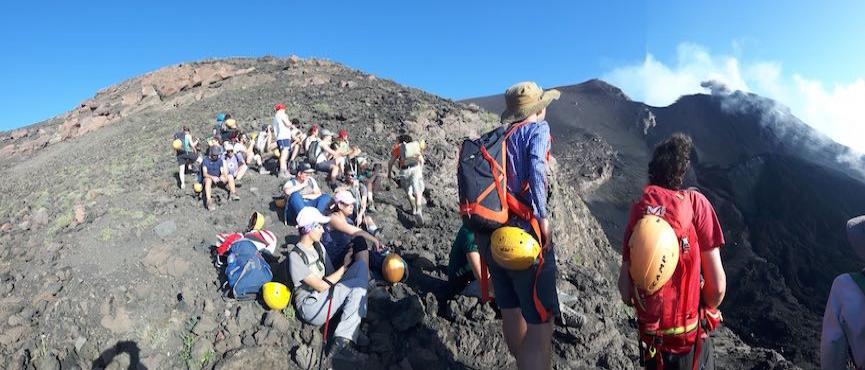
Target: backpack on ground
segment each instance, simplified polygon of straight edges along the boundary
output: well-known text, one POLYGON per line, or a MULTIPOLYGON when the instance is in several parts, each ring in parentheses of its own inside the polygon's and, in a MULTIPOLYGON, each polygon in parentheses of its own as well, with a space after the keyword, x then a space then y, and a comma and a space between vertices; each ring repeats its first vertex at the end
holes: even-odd
POLYGON ((320 154, 322 150, 320 146, 320 140, 312 140, 309 145, 306 151, 307 162, 314 167, 317 162, 317 159, 320 154))
POLYGON ((235 299, 242 300, 247 300, 254 299, 263 285, 272 280, 273 276, 269 265, 265 260, 254 243, 248 239, 240 239, 232 244, 229 250, 225 272, 227 277, 227 283, 235 299))
MULTIPOLYGON (((690 191, 671 190, 656 186, 647 186, 633 210, 639 214, 637 220, 649 216, 657 217, 668 223, 674 232, 679 244, 678 261, 674 271, 668 281, 652 293, 635 286, 635 304, 641 348, 644 344, 650 353, 660 352, 675 353, 686 353, 698 344, 703 316, 700 297, 701 261, 700 251, 690 243, 698 238, 693 223, 693 205, 690 191)), ((629 240, 632 236, 627 234, 625 240, 629 240)), ((719 319, 721 314, 715 311, 719 319)))

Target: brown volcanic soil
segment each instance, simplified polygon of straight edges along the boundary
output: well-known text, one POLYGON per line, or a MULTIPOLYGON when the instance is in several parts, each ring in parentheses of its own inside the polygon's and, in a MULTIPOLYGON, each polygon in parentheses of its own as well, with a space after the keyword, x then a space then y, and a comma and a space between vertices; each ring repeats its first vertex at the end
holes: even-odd
MULTIPOLYGON (((176 188, 174 155, 169 149, 169 137, 183 125, 191 126, 194 136, 205 136, 216 112, 231 112, 245 128, 269 124, 273 102, 285 102, 292 116, 333 129, 348 129, 352 140, 378 160, 384 160, 400 124, 428 142, 427 184, 430 190, 426 225, 414 226, 405 215, 406 199, 397 189, 381 188, 377 221, 386 227, 382 239, 404 255, 413 270, 408 283, 391 286, 378 282, 369 294, 370 312, 362 328, 370 342, 360 349, 370 357, 366 363, 341 367, 407 369, 514 368, 500 335, 496 310, 471 298, 443 299, 436 294, 444 284, 450 241, 459 226, 455 198, 455 156, 460 139, 494 127, 496 116, 325 61, 265 58, 213 61, 170 67, 107 89, 71 113, 4 136, 6 151, 15 158, 3 167, 0 190, 0 355, 8 368, 200 368, 235 369, 253 366, 307 368, 318 355, 321 332, 300 324, 291 311, 267 312, 259 302, 238 302, 221 297, 221 272, 214 266, 210 249, 217 232, 241 230, 251 211, 267 211, 267 227, 287 244, 297 239, 293 229, 283 225, 270 199, 282 185, 278 178, 251 173, 240 188, 241 202, 229 202, 225 191, 215 190, 220 207, 207 213, 189 191, 176 188)), ((562 157, 551 202, 559 257, 559 283, 565 314, 554 335, 554 368, 633 368, 637 357, 630 312, 620 303, 614 287, 615 269, 619 257, 580 194, 615 179, 615 144, 587 131, 555 144, 562 157)), ((777 352, 747 346, 728 330, 720 331, 718 352, 722 368, 791 368, 777 352)), ((287 250, 281 248, 273 265, 278 276, 287 250)))

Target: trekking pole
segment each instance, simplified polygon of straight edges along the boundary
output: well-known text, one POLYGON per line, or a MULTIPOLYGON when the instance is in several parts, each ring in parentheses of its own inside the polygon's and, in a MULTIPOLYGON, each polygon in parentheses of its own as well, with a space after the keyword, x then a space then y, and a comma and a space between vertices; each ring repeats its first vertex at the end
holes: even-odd
POLYGON ((318 370, 322 370, 322 365, 324 358, 324 354, 327 342, 328 335, 329 329, 329 322, 331 313, 331 309, 333 300, 333 293, 334 287, 330 287, 328 294, 328 306, 326 318, 324 328, 322 345, 320 353, 319 361, 318 366, 318 370))

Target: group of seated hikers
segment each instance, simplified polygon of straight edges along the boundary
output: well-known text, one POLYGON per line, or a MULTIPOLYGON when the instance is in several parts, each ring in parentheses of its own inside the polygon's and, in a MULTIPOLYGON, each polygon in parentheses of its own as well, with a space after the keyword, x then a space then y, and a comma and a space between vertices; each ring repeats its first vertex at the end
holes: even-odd
MULTIPOLYGON (((276 238, 263 227, 263 216, 255 213, 247 234, 220 234, 217 255, 228 253, 226 279, 235 297, 260 294, 269 308, 280 310, 292 303, 298 318, 308 324, 324 327, 324 340, 327 344, 328 323, 337 312, 342 312, 328 351, 330 358, 361 364, 365 356, 353 344, 368 341, 359 330, 366 313, 369 280, 380 278, 392 284, 408 277, 407 262, 384 246, 377 236, 382 230, 369 215, 376 212, 373 194, 381 168, 349 143, 347 130, 332 131, 313 125, 301 131, 299 120, 290 121, 283 105, 277 104, 273 123, 248 136, 230 116, 219 114, 205 156, 199 155, 188 127, 174 137, 182 189, 186 171, 197 172, 210 210, 212 184, 224 185, 234 200, 238 199, 236 188, 250 165, 264 175, 271 173, 263 167, 272 156, 279 160, 273 172, 286 179, 279 199, 286 224, 294 224, 300 240, 289 248, 287 286, 272 280, 268 262, 257 260, 275 251, 276 238), (322 172, 331 191, 324 191, 312 175, 322 172)), ((466 139, 460 148, 457 174, 459 213, 463 222, 453 241, 447 269, 446 295, 477 295, 484 303, 493 299, 502 319, 502 335, 519 369, 550 369, 553 324, 561 315, 557 285, 556 243, 547 203, 551 136, 546 117, 547 106, 561 95, 557 90, 543 90, 532 82, 522 82, 507 88, 500 127, 478 138, 466 139)), ((719 251, 726 241, 712 203, 697 189, 683 186, 695 145, 689 136, 678 133, 657 145, 647 169, 648 182, 632 207, 624 232, 618 288, 623 303, 634 308, 636 315, 640 366, 649 369, 715 369, 712 334, 722 320, 718 307, 726 294, 726 276, 719 251)), ((865 314, 865 271, 841 276, 834 282, 824 318, 821 353, 824 368, 845 368, 849 362, 865 364, 865 314)), ((394 165, 398 165, 398 182, 409 198, 411 214, 422 223, 424 145, 401 131, 393 145, 387 171, 390 179, 394 165)), ((848 222, 848 237, 857 254, 865 261, 865 215, 848 222)))
MULTIPOLYGON (((382 165, 373 161, 356 146, 349 144, 349 131, 342 129, 334 132, 314 124, 303 130, 299 119, 289 120, 284 104, 276 104, 272 123, 249 133, 229 114, 218 114, 209 138, 196 140, 187 126, 174 135, 172 145, 177 155, 179 188, 186 189, 186 173, 195 175, 194 192, 209 211, 215 208, 213 191, 215 187, 225 187, 231 200, 240 200, 238 189, 250 167, 261 175, 275 175, 286 180, 274 202, 280 207, 286 225, 295 225, 301 240, 290 251, 287 261, 292 298, 298 317, 311 325, 321 325, 331 317, 321 310, 324 304, 333 302, 332 313, 343 312, 329 352, 344 359, 354 359, 362 355, 348 345, 357 340, 361 318, 365 316, 366 292, 370 277, 379 275, 389 282, 403 281, 407 276, 405 261, 383 245, 376 235, 382 230, 369 215, 376 212, 373 190, 377 188, 382 165), (316 172, 323 173, 328 189, 323 189, 314 176, 316 172)), ((217 254, 227 258, 226 283, 237 298, 260 291, 266 301, 277 296, 279 289, 267 284, 273 283, 268 260, 263 259, 251 265, 238 264, 238 261, 256 261, 254 250, 270 256, 277 250, 274 234, 261 228, 263 215, 255 213, 246 233, 220 234, 217 254), (258 273, 238 273, 253 265, 258 273)), ((402 131, 393 145, 391 163, 400 163, 397 180, 408 195, 412 214, 418 216, 423 205, 423 143, 415 142, 402 131)))

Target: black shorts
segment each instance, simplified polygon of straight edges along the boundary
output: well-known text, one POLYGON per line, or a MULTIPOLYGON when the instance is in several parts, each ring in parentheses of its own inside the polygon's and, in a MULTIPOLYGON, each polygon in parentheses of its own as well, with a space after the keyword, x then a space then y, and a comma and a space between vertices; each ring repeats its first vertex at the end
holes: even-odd
POLYGON ((189 152, 181 152, 176 156, 177 162, 177 163, 181 165, 185 164, 189 164, 193 163, 197 161, 199 156, 195 153, 189 152))
POLYGON ((559 312, 556 284, 556 277, 557 271, 554 247, 550 247, 549 251, 544 252, 544 263, 535 283, 537 264, 523 271, 514 271, 498 266, 492 258, 490 247, 490 233, 476 232, 475 240, 482 257, 489 267, 490 278, 495 292, 495 299, 498 306, 503 309, 520 308, 523 316, 528 324, 539 324, 543 323, 534 303, 533 289, 536 283, 539 301, 547 311, 553 313, 548 315, 547 319, 552 320, 559 312))
POLYGON ((315 165, 315 169, 318 171, 323 172, 330 172, 335 165, 335 161, 333 160, 330 160, 326 161, 320 162, 315 165))

